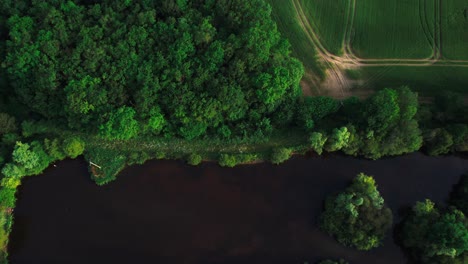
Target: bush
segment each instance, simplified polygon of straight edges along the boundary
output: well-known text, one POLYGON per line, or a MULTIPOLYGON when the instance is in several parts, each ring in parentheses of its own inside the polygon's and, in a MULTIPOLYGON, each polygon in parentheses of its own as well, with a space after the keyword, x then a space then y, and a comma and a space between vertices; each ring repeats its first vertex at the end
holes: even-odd
POLYGON ((235 155, 223 154, 221 154, 219 160, 219 165, 223 167, 233 167, 237 165, 238 163, 238 162, 235 155))
POLYGON ((190 154, 187 160, 187 163, 194 166, 199 165, 202 161, 202 157, 198 154, 193 153, 191 154, 190 154))
POLYGON ((317 132, 313 132, 309 138, 309 142, 311 146, 311 147, 317 154, 321 155, 323 151, 323 148, 327 140, 327 137, 321 133, 317 132))
POLYGON ((278 149, 274 149, 271 156, 271 162, 278 165, 287 160, 291 157, 292 153, 292 150, 287 148, 276 148, 278 149))
POLYGON ((17 177, 4 177, 1 181, 1 186, 5 188, 14 189, 21 184, 21 179, 17 177))
POLYGON ((48 140, 50 139, 45 139, 44 142, 45 149, 47 153, 51 158, 53 160, 62 160, 67 156, 62 149, 62 145, 60 141, 58 139, 48 140))
POLYGON ((15 207, 16 197, 15 198, 16 189, 6 188, 2 188, 0 191, 0 205, 9 208, 13 208, 15 207))
POLYGON ((165 152, 161 151, 157 151, 155 154, 156 159, 162 159, 166 158, 166 156, 165 152))
POLYGON ((63 150, 66 155, 72 158, 75 158, 84 153, 85 148, 85 144, 84 141, 77 137, 72 137, 64 140, 63 146, 63 150))
POLYGON ((148 160, 150 159, 150 157, 148 153, 144 151, 137 151, 131 153, 128 158, 128 163, 129 165, 136 164, 142 165, 143 164, 148 160))
POLYGON ((453 145, 453 139, 451 134, 447 132, 447 130, 440 128, 431 131, 427 137, 426 142, 426 149, 428 154, 432 156, 442 155, 443 154, 447 154, 451 149, 453 145))

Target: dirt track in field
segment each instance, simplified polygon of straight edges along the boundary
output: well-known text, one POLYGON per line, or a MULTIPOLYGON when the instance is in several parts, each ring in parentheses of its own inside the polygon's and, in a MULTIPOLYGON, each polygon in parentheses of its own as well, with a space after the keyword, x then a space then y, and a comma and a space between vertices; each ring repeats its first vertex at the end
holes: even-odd
MULTIPOLYGON (((433 45, 433 52, 430 57, 421 59, 388 58, 382 59, 364 58, 360 58, 354 54, 351 43, 353 37, 352 35, 356 10, 356 0, 351 0, 348 10, 346 27, 343 42, 343 55, 339 56, 333 54, 325 48, 318 34, 307 17, 301 5, 300 0, 292 0, 296 13, 300 25, 310 40, 316 48, 319 61, 323 63, 327 68, 325 81, 321 87, 331 96, 339 98, 347 97, 351 95, 350 90, 356 82, 347 78, 344 70, 351 69, 357 69, 361 67, 395 67, 399 66, 412 67, 468 67, 468 60, 448 60, 443 58, 441 45, 442 41, 441 34, 441 0, 435 1, 435 7, 434 34, 431 36, 425 6, 420 6, 421 25, 428 40, 433 45)), ((374 76, 364 82, 367 83, 380 76, 374 76)), ((420 1, 420 5, 425 5, 420 1)), ((385 72, 380 73, 385 75, 385 72)))

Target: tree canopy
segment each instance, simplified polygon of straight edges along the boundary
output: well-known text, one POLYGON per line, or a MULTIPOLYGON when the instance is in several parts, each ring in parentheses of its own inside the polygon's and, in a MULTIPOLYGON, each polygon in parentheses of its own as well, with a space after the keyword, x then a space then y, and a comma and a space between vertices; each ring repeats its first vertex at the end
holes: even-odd
POLYGON ((347 246, 355 247, 360 250, 369 250, 379 246, 388 230, 392 224, 392 214, 390 209, 384 205, 384 200, 377 189, 377 186, 374 179, 370 176, 360 173, 353 181, 351 185, 342 192, 328 197, 325 203, 325 210, 321 216, 321 228, 335 238, 341 243, 347 246))
POLYGON ((468 250, 468 222, 463 212, 453 207, 444 210, 437 208, 431 200, 416 203, 410 214, 405 220, 403 224, 401 233, 403 246, 412 250, 413 256, 417 259, 422 260, 423 263, 464 263, 463 260, 466 259, 468 250))
POLYGON ((245 1, 237 0, 209 1, 142 0, 60 1, 53 0, 37 1, 32 0, 16 1, 5 0, 0 6, 0 14, 6 18, 6 49, 1 58, 15 96, 32 111, 47 119, 62 120, 71 128, 86 131, 99 131, 108 139, 129 139, 140 133, 158 134, 162 131, 169 136, 177 135, 189 139, 200 137, 210 132, 229 130, 237 135, 250 134, 269 126, 272 119, 281 120, 277 110, 296 100, 300 94, 299 81, 304 73, 301 63, 290 56, 290 45, 279 33, 270 15, 271 7, 262 0, 245 1))

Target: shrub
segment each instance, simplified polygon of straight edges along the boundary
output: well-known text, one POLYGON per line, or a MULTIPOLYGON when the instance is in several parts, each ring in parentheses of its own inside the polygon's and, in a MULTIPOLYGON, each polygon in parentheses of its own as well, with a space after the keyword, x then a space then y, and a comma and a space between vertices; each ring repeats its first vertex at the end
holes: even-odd
POLYGON ((150 159, 150 157, 148 153, 144 151, 131 152, 128 158, 128 163, 129 165, 133 164, 137 164, 141 165, 145 163, 146 161, 150 159))
POLYGON ((16 177, 4 177, 1 181, 1 186, 5 188, 14 189, 21 184, 21 182, 20 178, 16 177))
POLYGON ((235 155, 223 154, 221 154, 219 160, 219 165, 223 167, 233 167, 237 165, 238 163, 238 162, 235 155))
POLYGON ((84 153, 85 148, 85 144, 84 141, 77 137, 72 137, 64 140, 63 145, 63 150, 66 155, 72 158, 75 158, 84 153))
POLYGON ((166 156, 165 152, 161 151, 156 151, 155 155, 156 159, 162 159, 166 158, 166 156))
POLYGON ((5 113, 0 113, 0 135, 6 134, 8 133, 12 133, 17 131, 17 127, 15 118, 5 113))
POLYGON ((50 139, 45 139, 44 142, 45 149, 47 153, 51 158, 53 160, 62 160, 67 156, 62 149, 62 145, 60 141, 58 139, 48 140, 50 139))
POLYGON ((273 150, 271 157, 271 162, 274 164, 279 164, 287 160, 291 157, 292 153, 292 150, 287 148, 277 148, 273 150))
POLYGON ((202 157, 198 154, 193 153, 191 154, 190 154, 187 160, 187 163, 194 166, 199 165, 202 161, 202 157))
POLYGON ((439 128, 431 131, 428 136, 426 140, 426 149, 429 155, 434 156, 445 154, 447 154, 451 149, 453 145, 453 138, 451 134, 447 132, 447 130, 439 128))
POLYGON ((6 188, 2 188, 0 191, 0 205, 8 208, 12 208, 15 207, 16 197, 15 198, 16 189, 6 188))

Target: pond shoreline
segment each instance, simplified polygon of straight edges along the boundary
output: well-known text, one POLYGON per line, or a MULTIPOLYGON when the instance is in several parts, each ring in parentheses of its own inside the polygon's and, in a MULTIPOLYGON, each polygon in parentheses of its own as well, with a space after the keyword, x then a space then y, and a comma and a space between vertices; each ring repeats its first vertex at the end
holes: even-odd
POLYGON ((10 259, 12 263, 27 263, 33 255, 36 261, 58 260, 67 262, 72 260, 93 263, 112 260, 116 263, 125 263, 133 256, 142 263, 153 263, 158 260, 163 263, 300 263, 306 261, 310 263, 323 258, 345 258, 351 263, 404 263, 405 257, 400 248, 394 243, 392 233, 388 234, 383 247, 365 253, 342 247, 316 227, 316 220, 322 209, 323 198, 331 192, 341 190, 360 171, 374 176, 386 202, 393 210, 396 224, 401 219, 400 208, 411 206, 417 200, 429 198, 437 202, 445 202, 451 189, 463 172, 468 171, 468 162, 465 157, 429 157, 419 153, 373 161, 338 155, 327 155, 323 157, 296 156, 279 166, 263 163, 243 165, 225 169, 212 162, 206 162, 198 166, 190 166, 179 160, 151 160, 140 166, 132 166, 124 169, 114 183, 100 187, 96 186, 87 175, 86 163, 82 160, 68 160, 58 163, 56 168, 48 168, 41 177, 26 178, 19 191, 17 208, 15 212, 15 225, 11 236, 10 259), (79 254, 84 250, 89 256, 79 254))

